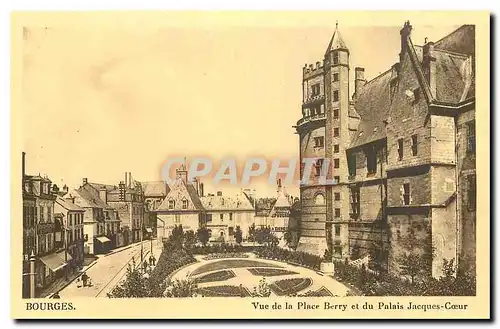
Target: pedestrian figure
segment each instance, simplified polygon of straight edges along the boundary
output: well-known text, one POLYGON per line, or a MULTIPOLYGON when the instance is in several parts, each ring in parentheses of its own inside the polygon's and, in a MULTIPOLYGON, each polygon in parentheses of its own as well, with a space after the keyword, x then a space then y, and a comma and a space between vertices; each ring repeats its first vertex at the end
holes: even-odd
POLYGON ((87 281, 89 278, 86 273, 85 271, 82 276, 83 283, 83 287, 87 286, 87 281))
POLYGON ((60 299, 60 297, 58 293, 59 292, 57 292, 53 294, 52 298, 56 299, 60 299))
POLYGON ((154 255, 152 255, 152 263, 154 267, 156 263, 156 257, 155 259, 154 255))
POLYGON ((145 259, 143 265, 143 270, 146 271, 148 267, 147 261, 145 259))
POLYGON ((153 261, 153 255, 150 255, 149 260, 149 264, 150 266, 154 266, 153 261))
POLYGON ((81 288, 82 287, 82 283, 80 278, 77 278, 76 282, 77 286, 77 288, 81 288))

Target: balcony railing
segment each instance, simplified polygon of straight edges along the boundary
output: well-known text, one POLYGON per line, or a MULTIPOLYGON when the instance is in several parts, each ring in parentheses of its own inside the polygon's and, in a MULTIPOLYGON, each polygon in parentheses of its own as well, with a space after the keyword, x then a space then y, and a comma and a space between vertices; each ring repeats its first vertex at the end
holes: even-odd
POLYGON ((324 94, 320 94, 318 95, 314 95, 306 99, 304 99, 303 104, 304 106, 315 103, 324 101, 325 100, 325 96, 324 94))
POLYGON ((322 114, 318 114, 307 116, 304 117, 297 122, 297 126, 298 126, 311 122, 319 121, 327 119, 326 118, 326 114, 324 113, 320 113, 322 114))

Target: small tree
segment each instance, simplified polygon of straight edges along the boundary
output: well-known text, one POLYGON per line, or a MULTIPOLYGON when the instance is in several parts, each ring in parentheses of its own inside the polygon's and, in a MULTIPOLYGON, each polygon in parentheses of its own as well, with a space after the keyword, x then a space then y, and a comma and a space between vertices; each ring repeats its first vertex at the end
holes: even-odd
POLYGON ((423 270, 422 265, 422 257, 412 252, 410 253, 404 253, 400 258, 400 264, 401 274, 409 276, 411 280, 411 284, 413 284, 416 276, 420 274, 423 270))
POLYGON ((241 244, 242 240, 242 232, 240 226, 237 226, 234 234, 236 242, 236 243, 241 244))
POLYGON ((168 282, 167 287, 165 294, 166 297, 172 297, 176 298, 183 297, 196 297, 198 291, 198 287, 196 282, 192 280, 188 279, 176 279, 178 280, 168 282))
POLYGON ((207 228, 206 227, 202 227, 198 229, 196 234, 198 239, 203 245, 204 246, 206 246, 209 240, 209 232, 207 228))
POLYGON ((253 224, 249 227, 248 236, 248 241, 252 242, 256 241, 256 229, 255 224, 253 224))
POLYGON ((260 281, 259 279, 259 283, 258 287, 255 287, 253 288, 252 297, 269 297, 271 294, 271 290, 264 277, 260 281))
POLYGON ((193 249, 197 241, 197 238, 194 232, 195 231, 189 230, 184 233, 183 242, 184 249, 189 252, 191 252, 193 249))
POLYGON ((286 242, 287 246, 290 246, 292 242, 293 236, 291 231, 288 227, 283 236, 283 237, 286 242))
POLYGON ((117 286, 113 290, 107 297, 114 298, 134 298, 149 297, 149 290, 147 285, 146 280, 143 276, 140 270, 136 268, 135 260, 133 264, 128 266, 127 270, 126 279, 117 286))

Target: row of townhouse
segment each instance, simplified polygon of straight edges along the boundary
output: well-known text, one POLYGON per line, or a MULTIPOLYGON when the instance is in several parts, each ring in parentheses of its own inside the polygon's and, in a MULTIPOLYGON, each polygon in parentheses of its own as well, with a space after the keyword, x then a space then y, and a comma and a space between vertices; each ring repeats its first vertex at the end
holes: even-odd
POLYGON ((23 268, 22 272, 23 280, 22 294, 24 298, 39 296, 55 281, 67 277, 82 265, 84 259, 83 236, 83 224, 84 210, 69 200, 62 197, 67 190, 66 186, 60 191, 57 185, 53 184, 49 178, 38 175, 26 175, 25 170, 25 155, 23 151, 22 158, 22 189, 23 211, 23 268))
POLYGON ((269 199, 258 199, 247 191, 241 191, 233 197, 224 196, 219 190, 216 194, 204 194, 203 183, 196 180, 192 182, 188 181, 186 168, 184 165, 176 170, 177 178, 171 187, 163 182, 154 183, 155 189, 150 182, 150 188, 147 198, 147 203, 151 205, 152 221, 156 221, 157 225, 156 230, 158 239, 167 238, 171 233, 175 226, 182 225, 183 229, 196 231, 202 227, 207 227, 209 234, 209 242, 235 242, 235 233, 238 228, 241 230, 243 241, 248 239, 250 227, 264 227, 269 226, 280 239, 288 227, 288 219, 291 199, 279 183, 277 198, 269 199))
POLYGON ((144 195, 141 183, 133 180, 131 173, 125 173, 125 181, 120 181, 118 185, 113 185, 89 182, 87 178, 83 178, 81 187, 68 192, 67 197, 84 210, 84 254, 97 254, 104 253, 116 248, 140 241, 150 236, 152 232, 148 220, 148 210, 144 201, 144 195))

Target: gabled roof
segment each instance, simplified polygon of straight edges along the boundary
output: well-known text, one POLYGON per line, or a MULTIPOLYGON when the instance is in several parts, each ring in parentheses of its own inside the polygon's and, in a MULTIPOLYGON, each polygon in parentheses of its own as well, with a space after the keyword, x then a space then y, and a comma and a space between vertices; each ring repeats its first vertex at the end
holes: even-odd
POLYGON ((327 53, 333 50, 340 49, 347 49, 347 47, 338 29, 338 23, 332 36, 328 46, 326 50, 326 54, 327 53))
MULTIPOLYGON (((194 186, 192 184, 184 182, 180 177, 171 187, 169 192, 156 211, 170 211, 169 207, 169 202, 172 198, 176 198, 180 195, 184 194, 184 197, 187 197, 193 206, 195 210, 203 211, 204 209, 203 205, 194 186)), ((179 208, 174 210, 180 210, 179 208)))
POLYGON ((151 181, 149 182, 142 182, 140 183, 142 187, 144 194, 145 197, 164 197, 170 192, 170 188, 166 182, 162 181, 151 181))
POLYGON ((285 189, 281 189, 278 193, 276 200, 276 201, 273 206, 273 208, 287 208, 291 207, 289 197, 285 191, 283 190, 285 189))
POLYGON ((246 210, 253 211, 253 206, 249 199, 245 195, 239 194, 235 197, 219 196, 212 195, 201 197, 200 199, 203 205, 206 210, 246 210))
MULTIPOLYGON (((434 52, 436 69, 435 73, 436 85, 435 95, 432 94, 429 84, 424 76, 422 63, 423 59, 423 47, 414 45, 409 38, 407 50, 427 100, 455 104, 474 97, 475 87, 475 82, 473 69, 474 55, 474 28, 470 26, 463 26, 434 44, 434 52)), ((357 131, 351 141, 350 148, 355 147, 385 138, 386 134, 384 122, 388 117, 391 106, 390 94, 391 68, 364 85, 357 96, 354 105, 354 109, 361 118, 357 131)))
POLYGON ((84 209, 75 204, 70 201, 58 196, 55 201, 58 204, 65 209, 71 211, 85 211, 84 209))
POLYGON ((99 198, 98 193, 96 194, 94 188, 88 184, 81 186, 78 190, 74 190, 79 197, 82 202, 81 208, 82 207, 102 208, 105 209, 111 209, 113 208, 106 204, 103 200, 99 198))

